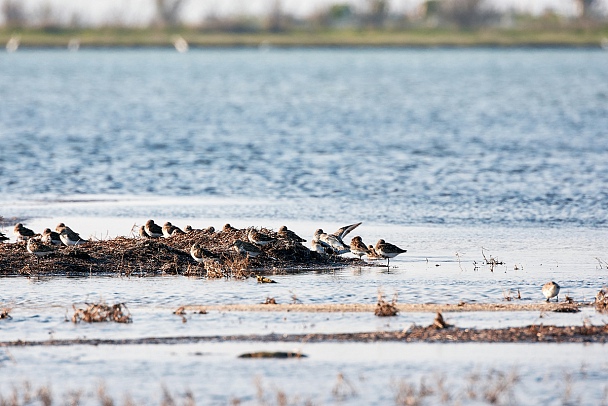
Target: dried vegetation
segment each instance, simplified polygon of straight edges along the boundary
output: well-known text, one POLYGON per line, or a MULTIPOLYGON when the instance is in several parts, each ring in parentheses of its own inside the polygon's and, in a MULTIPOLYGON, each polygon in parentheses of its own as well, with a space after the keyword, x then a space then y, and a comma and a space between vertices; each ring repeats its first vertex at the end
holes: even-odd
POLYGON ((247 240, 246 230, 234 230, 215 232, 208 230, 194 230, 190 232, 159 239, 118 237, 110 240, 91 241, 76 247, 59 247, 54 254, 38 259, 28 253, 24 243, 0 244, 0 276, 18 275, 35 276, 109 274, 118 274, 128 276, 149 276, 167 274, 177 274, 189 276, 204 276, 210 278, 248 278, 253 270, 256 274, 275 273, 277 269, 294 271, 333 267, 352 263, 365 264, 357 259, 323 255, 312 251, 300 243, 284 238, 280 238, 276 232, 262 228, 261 232, 278 240, 262 248, 262 253, 256 257, 246 257, 235 252, 232 246, 237 239, 247 240), (190 255, 190 247, 196 242, 217 257, 198 264, 190 255))
POLYGON ((86 307, 78 307, 74 305, 74 314, 71 320, 74 324, 83 321, 88 323, 97 322, 107 322, 128 323, 132 322, 132 318, 128 309, 124 303, 120 303, 109 306, 104 303, 85 303, 86 307))
POLYGON ((597 311, 603 313, 608 313, 608 287, 603 287, 597 294, 595 300, 595 306, 597 311))
POLYGON ((389 317, 396 316, 399 311, 396 306, 397 302, 397 293, 394 294, 391 302, 387 302, 384 298, 384 293, 380 290, 378 293, 378 302, 376 308, 374 312, 375 315, 381 317, 389 317))

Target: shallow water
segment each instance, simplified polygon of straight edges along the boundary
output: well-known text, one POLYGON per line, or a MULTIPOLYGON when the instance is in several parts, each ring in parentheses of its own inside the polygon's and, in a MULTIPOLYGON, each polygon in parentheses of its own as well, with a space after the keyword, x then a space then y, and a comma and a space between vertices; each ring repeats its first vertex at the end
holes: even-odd
MULTIPOLYGON (((288 275, 277 269, 276 285, 259 285, 252 281, 218 281, 171 276, 151 278, 94 277, 41 279, 7 278, 0 280, 0 305, 11 308, 12 320, 0 320, 0 341, 13 340, 326 332, 397 330, 432 323, 433 314, 415 313, 382 320, 370 314, 213 313, 186 316, 186 324, 171 312, 182 304, 262 303, 268 296, 286 304, 296 297, 301 303, 375 303, 379 290, 403 303, 501 303, 520 292, 524 303, 542 302, 541 285, 552 279, 561 285, 560 299, 591 300, 608 279, 608 191, 608 53, 589 50, 277 50, 197 50, 181 56, 164 50, 102 50, 81 52, 29 51, 0 56, 0 217, 21 219, 37 232, 63 221, 84 236, 99 239, 132 235, 133 228, 151 218, 184 226, 263 226, 275 229, 284 224, 309 240, 316 227, 331 231, 356 221, 364 222, 354 233, 370 244, 382 238, 409 250, 385 267, 353 267, 288 275), (100 301, 128 303, 133 324, 71 324, 72 304, 100 301), (505 262, 492 271, 483 262, 483 254, 505 262)), ((100 381, 117 400, 129 392, 140 404, 159 403, 163 383, 181 397, 189 387, 200 404, 227 404, 235 397, 247 404, 264 403, 256 397, 255 377, 260 375, 267 400, 283 389, 289 396, 324 404, 341 402, 332 393, 340 372, 357 390, 342 401, 347 404, 391 404, 401 379, 411 384, 445 375, 455 402, 480 404, 464 395, 471 370, 517 372, 521 378, 514 391, 516 403, 562 404, 568 381, 583 404, 601 403, 608 374, 602 345, 356 344, 301 344, 309 359, 284 361, 237 360, 238 353, 263 349, 292 350, 292 343, 207 343, 190 345, 0 348, 0 394, 4 396, 25 380, 52 387, 58 397, 70 390, 83 390, 85 401, 94 403, 100 381)), ((447 321, 461 327, 603 324, 607 318, 588 308, 579 314, 521 312, 445 314, 447 321)))
MULTIPOLYGON (((9 373, 12 380, 32 379, 32 368, 49 381, 33 382, 36 388, 50 382, 53 393, 60 398, 67 393, 80 390, 84 404, 97 404, 97 388, 103 384, 109 396, 119 400, 128 395, 141 404, 160 403, 163 386, 179 400, 190 390, 198 404, 229 404, 230 400, 239 399, 246 404, 274 403, 281 390, 293 401, 313 400, 317 404, 393 404, 400 384, 407 383, 418 389, 422 380, 433 393, 429 398, 438 404, 445 392, 450 397, 447 403, 484 404, 483 396, 493 386, 509 381, 510 374, 518 378, 499 399, 505 403, 510 395, 514 404, 560 404, 569 399, 584 404, 596 404, 604 400, 608 375, 605 346, 573 344, 538 344, 533 346, 517 344, 355 344, 317 343, 313 344, 253 343, 217 343, 140 346, 91 346, 12 348, 0 361, 0 374, 4 379, 9 373), (238 354, 257 351, 295 351, 305 354, 307 358, 284 360, 265 360, 237 359, 238 354), (466 388, 472 388, 478 399, 472 399, 466 388), (450 365, 449 370, 439 365, 439 360, 450 365)), ((10 393, 11 387, 3 378, 0 382, 0 390, 10 393)))

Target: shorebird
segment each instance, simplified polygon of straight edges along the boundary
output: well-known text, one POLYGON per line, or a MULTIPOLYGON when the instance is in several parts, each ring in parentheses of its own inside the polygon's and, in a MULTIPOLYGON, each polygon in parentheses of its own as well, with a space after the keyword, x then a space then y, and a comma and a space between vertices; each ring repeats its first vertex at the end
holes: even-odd
POLYGON ((6 235, 1 232, 0 233, 0 243, 4 243, 2 242, 7 241, 11 238, 7 237, 6 236, 6 235))
POLYGON ((281 237, 289 240, 301 243, 302 242, 306 242, 306 240, 298 236, 297 234, 290 230, 285 226, 281 226, 278 231, 277 234, 281 237))
POLYGON ((261 246, 267 245, 275 241, 275 239, 265 234, 258 231, 255 228, 251 227, 248 230, 247 236, 249 241, 254 244, 261 246))
POLYGON ((341 238, 333 234, 324 233, 322 229, 317 229, 314 234, 313 241, 318 243, 322 245, 326 248, 331 248, 335 254, 340 255, 345 253, 350 252, 350 247, 343 242, 341 238))
POLYGON ((383 257, 387 259, 387 268, 390 264, 390 258, 396 257, 399 254, 407 252, 407 250, 402 249, 390 243, 385 242, 382 238, 376 244, 375 249, 376 253, 383 257))
POLYGON ((82 239, 79 235, 66 226, 64 226, 59 233, 60 239, 64 245, 68 246, 73 245, 79 245, 84 244, 87 240, 82 239))
POLYGON ((59 246, 63 244, 60 238, 60 237, 59 233, 53 231, 49 228, 47 228, 43 231, 41 241, 44 243, 54 245, 59 245, 59 246))
POLYGON ((27 251, 37 257, 45 256, 53 253, 54 249, 52 247, 45 244, 33 238, 29 238, 27 242, 27 251))
POLYGON ((227 223, 223 226, 222 231, 225 232, 234 232, 239 230, 233 227, 228 223, 227 223))
POLYGON ((211 234, 215 232, 215 228, 212 226, 210 226, 206 228, 202 230, 202 231, 206 233, 211 234))
POLYGON ((142 238, 148 238, 150 237, 147 233, 143 224, 139 229, 139 236, 142 238))
POLYGON ((359 236, 354 236, 350 243, 350 250, 352 254, 360 256, 359 257, 360 260, 363 255, 365 255, 369 254, 369 249, 363 242, 361 237, 359 236))
POLYGON ((17 241, 26 241, 30 238, 39 235, 35 233, 30 229, 26 228, 22 223, 17 223, 14 228, 14 233, 17 238, 17 241))
POLYGON ((556 297, 556 302, 558 302, 558 295, 560 290, 560 286, 556 283, 552 281, 544 284, 542 288, 542 292, 546 299, 546 302, 549 302, 551 298, 556 297))
POLYGON ((194 243, 190 249, 190 253, 192 257, 196 262, 201 263, 209 259, 215 259, 215 255, 209 251, 202 247, 198 243, 194 243))
POLYGON ((345 253, 350 252, 350 247, 343 242, 343 238, 354 229, 359 226, 361 222, 349 225, 340 228, 333 233, 329 234, 325 233, 322 229, 317 229, 313 236, 313 240, 327 248, 331 248, 336 254, 340 255, 345 253))
POLYGON ((379 260, 383 259, 382 256, 377 253, 373 245, 369 244, 368 247, 369 252, 366 255, 369 260, 379 260))
POLYGON ((167 222, 163 225, 162 230, 163 236, 166 238, 175 235, 180 234, 184 234, 184 232, 178 227, 174 226, 169 222, 167 222))
POLYGON ((186 233, 189 233, 195 231, 190 225, 186 225, 184 229, 185 234, 186 233))
POLYGON ((250 257, 256 257, 262 253, 261 249, 257 246, 251 243, 242 241, 237 239, 233 244, 234 249, 241 254, 250 257))
POLYGON ((145 230, 149 237, 154 238, 159 238, 163 236, 163 231, 161 227, 154 223, 154 221, 150 219, 146 222, 145 226, 145 230))
POLYGON ((311 250, 320 254, 326 254, 326 250, 325 246, 318 241, 313 239, 311 243, 311 250))

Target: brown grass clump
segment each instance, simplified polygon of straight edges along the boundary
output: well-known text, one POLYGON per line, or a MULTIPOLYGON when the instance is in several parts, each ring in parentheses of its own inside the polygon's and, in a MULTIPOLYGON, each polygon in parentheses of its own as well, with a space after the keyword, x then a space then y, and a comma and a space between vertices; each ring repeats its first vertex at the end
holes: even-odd
POLYGON ((397 300, 397 294, 395 293, 390 303, 384 300, 384 295, 382 291, 379 291, 378 296, 378 301, 377 306, 374 313, 376 316, 383 317, 389 317, 398 315, 398 310, 396 306, 397 300))
POLYGON ((269 304, 276 305, 277 303, 275 299, 276 298, 271 297, 267 297, 263 303, 261 304, 269 304))
POLYGON ((86 302, 87 308, 78 308, 74 305, 73 307, 75 311, 74 315, 72 317, 72 322, 77 323, 83 321, 90 323, 93 322, 104 322, 113 321, 119 323, 131 323, 132 319, 128 309, 124 303, 120 303, 110 306, 103 303, 91 304, 86 302))
POLYGON ((597 311, 603 313, 608 313, 608 287, 605 286, 598 292, 595 298, 595 306, 597 311))
POLYGON ((452 326, 446 322, 445 321, 441 313, 442 312, 437 312, 432 326, 437 329, 444 329, 450 327, 452 326))

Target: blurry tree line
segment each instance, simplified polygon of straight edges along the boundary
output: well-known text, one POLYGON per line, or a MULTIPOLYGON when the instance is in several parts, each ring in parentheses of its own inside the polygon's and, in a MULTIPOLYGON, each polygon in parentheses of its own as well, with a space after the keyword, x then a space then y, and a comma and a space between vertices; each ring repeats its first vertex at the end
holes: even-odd
MULTIPOLYGON (((281 0, 268 0, 268 12, 263 16, 240 13, 229 16, 208 15, 200 18, 200 22, 187 27, 209 32, 253 33, 258 32, 285 32, 295 30, 369 29, 384 30, 402 30, 425 27, 436 28, 440 27, 461 29, 465 30, 496 26, 502 27, 531 26, 538 28, 549 27, 559 24, 588 25, 593 24, 604 24, 608 21, 602 5, 603 0, 562 0, 575 4, 577 13, 574 19, 561 16, 550 10, 539 16, 534 16, 518 13, 514 10, 500 11, 489 0, 426 0, 415 10, 407 13, 391 10, 389 0, 362 0, 356 5, 345 2, 336 2, 319 9, 305 17, 296 17, 288 13, 284 8, 281 0)), ((35 10, 27 11, 22 0, 2 0, 0 12, 6 28, 41 28, 47 30, 82 28, 86 25, 77 13, 67 16, 61 7, 53 6, 49 1, 35 10)), ((154 3, 155 13, 148 25, 157 28, 184 28, 184 17, 189 0, 149 0, 154 3)), ((110 21, 106 25, 125 26, 118 18, 114 24, 110 21)))

